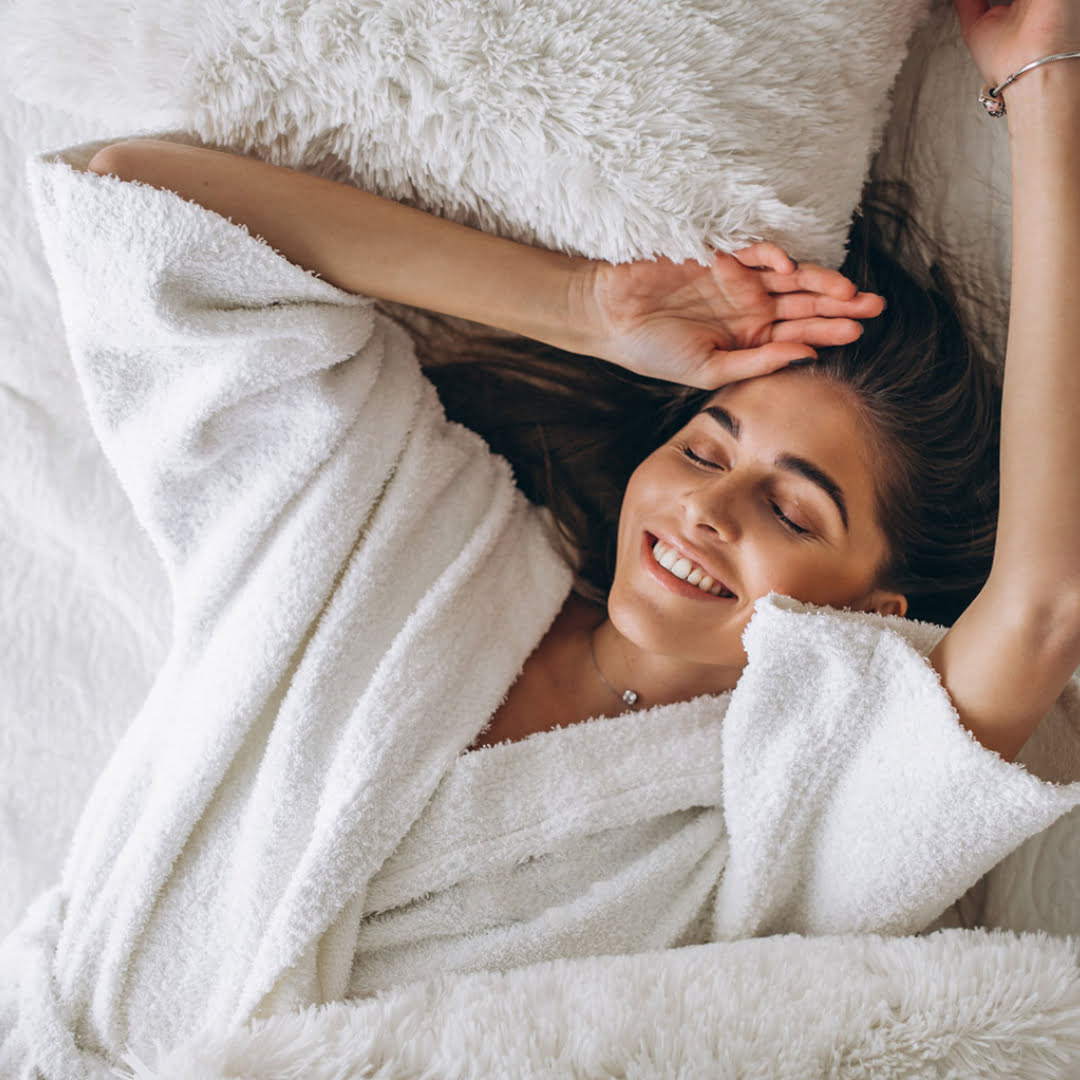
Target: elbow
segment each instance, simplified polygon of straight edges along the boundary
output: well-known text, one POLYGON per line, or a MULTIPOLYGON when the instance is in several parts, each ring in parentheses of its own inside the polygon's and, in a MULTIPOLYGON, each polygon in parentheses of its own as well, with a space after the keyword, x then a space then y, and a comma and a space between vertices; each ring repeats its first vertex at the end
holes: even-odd
POLYGON ((1074 670, 1080 663, 1080 581, 1060 585, 1053 596, 1044 597, 1031 616, 1032 632, 1037 643, 1052 658, 1074 670))
POLYGON ((130 179, 128 173, 131 163, 131 143, 122 142, 109 145, 97 151, 90 160, 87 166, 87 171, 100 175, 109 175, 122 179, 130 179))
POLYGON ((148 154, 159 152, 159 144, 155 140, 143 139, 131 139, 107 145, 96 152, 91 158, 87 166, 87 170, 98 175, 109 175, 122 180, 138 179, 148 160, 148 154))

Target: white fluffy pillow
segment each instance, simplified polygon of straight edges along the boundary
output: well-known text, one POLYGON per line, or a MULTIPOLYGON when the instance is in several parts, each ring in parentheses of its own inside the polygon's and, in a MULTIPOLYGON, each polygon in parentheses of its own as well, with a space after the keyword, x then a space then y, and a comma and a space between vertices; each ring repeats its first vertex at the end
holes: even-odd
POLYGON ((146 3, 14 0, 0 38, 8 41, 7 65, 23 98, 108 117, 121 133, 177 122, 208 141, 334 177, 489 231, 559 250, 621 262, 656 254, 709 261, 708 247, 730 250, 758 237, 774 238, 798 258, 836 265, 842 260, 849 223, 888 111, 888 93, 927 0, 845 0, 792 7, 788 0, 547 0, 537 3, 503 0, 158 0, 146 3))

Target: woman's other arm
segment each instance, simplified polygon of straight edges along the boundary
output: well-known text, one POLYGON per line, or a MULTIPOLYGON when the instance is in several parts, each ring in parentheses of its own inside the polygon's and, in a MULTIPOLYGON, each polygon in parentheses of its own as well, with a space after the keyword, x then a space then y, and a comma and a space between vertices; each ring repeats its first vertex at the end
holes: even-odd
POLYGON ((648 376, 707 387, 772 371, 814 351, 809 346, 845 343, 862 333, 858 320, 881 313, 881 297, 860 292, 839 273, 808 264, 800 267, 774 244, 755 244, 734 256, 718 254, 712 267, 663 259, 614 265, 540 249, 487 234, 340 183, 233 154, 159 140, 135 139, 107 146, 91 159, 89 170, 170 190, 247 227, 291 261, 346 291, 403 303, 507 330, 574 352, 606 359, 648 376))
MULTIPOLYGON (((1012 760, 1080 664, 1080 304, 1076 295, 1080 274, 1080 58, 1053 62, 1025 74, 1005 92, 1012 168, 1012 291, 1003 402, 999 524, 993 566, 986 586, 929 657, 952 697, 963 723, 983 744, 1012 760)), ((965 37, 984 76, 995 85, 1034 58, 1080 48, 1080 12, 1073 0, 1033 0, 989 9, 981 0, 956 0, 965 37)))

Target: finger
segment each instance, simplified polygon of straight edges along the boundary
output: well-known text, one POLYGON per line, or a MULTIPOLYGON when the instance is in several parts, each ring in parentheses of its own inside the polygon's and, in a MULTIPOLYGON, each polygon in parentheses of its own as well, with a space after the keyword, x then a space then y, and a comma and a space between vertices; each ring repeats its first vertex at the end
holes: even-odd
POLYGON ((885 307, 884 297, 871 293, 858 293, 850 300, 842 300, 814 293, 800 293, 779 294, 774 300, 777 321, 789 321, 816 317, 862 319, 873 318, 881 314, 885 307))
POLYGON ((807 345, 840 345, 855 341, 862 335, 864 328, 860 322, 844 318, 807 318, 774 324, 772 338, 773 342, 797 342, 807 345))
POLYGON ((762 285, 773 293, 800 291, 819 293, 841 299, 851 299, 859 291, 856 285, 837 271, 829 270, 815 264, 801 264, 795 274, 762 274, 762 285))
POLYGON ((734 257, 744 266, 754 269, 759 268, 765 268, 784 275, 791 274, 797 269, 798 265, 783 249, 774 243, 768 242, 759 242, 734 253, 734 257))
POLYGON ((799 360, 817 358, 814 350, 801 343, 779 343, 773 342, 756 348, 732 351, 716 350, 712 357, 698 373, 690 384, 702 389, 716 389, 727 384, 768 374, 778 371, 799 360))

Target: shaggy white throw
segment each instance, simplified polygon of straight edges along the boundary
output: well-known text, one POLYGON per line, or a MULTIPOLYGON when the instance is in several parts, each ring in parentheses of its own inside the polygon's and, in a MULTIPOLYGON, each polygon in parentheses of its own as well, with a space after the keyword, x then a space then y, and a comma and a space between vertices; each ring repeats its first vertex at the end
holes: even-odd
POLYGON ((153 3, 16 0, 5 27, 12 78, 25 98, 110 118, 122 135, 134 129, 180 124, 208 141, 334 177, 510 238, 613 261, 661 255, 708 262, 710 246, 727 251, 766 235, 798 257, 835 265, 841 262, 849 224, 888 112, 888 97, 910 34, 927 9, 927 0, 841 0, 799 7, 796 19, 787 0, 680 0, 646 5, 636 0, 546 0, 538 5, 492 0, 278 0, 163 0, 153 3))
POLYGON ((947 930, 922 939, 778 937, 621 957, 602 957, 541 964, 505 973, 480 973, 410 985, 365 1002, 331 1005, 253 1025, 240 1033, 209 1035, 162 1057, 154 1068, 129 1056, 135 1080, 421 1080, 616 1080, 1022 1080, 1067 1080, 1080 1072, 1080 994, 1076 958, 1057 941, 1043 936, 947 930))

